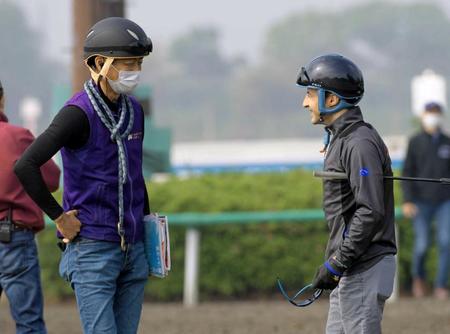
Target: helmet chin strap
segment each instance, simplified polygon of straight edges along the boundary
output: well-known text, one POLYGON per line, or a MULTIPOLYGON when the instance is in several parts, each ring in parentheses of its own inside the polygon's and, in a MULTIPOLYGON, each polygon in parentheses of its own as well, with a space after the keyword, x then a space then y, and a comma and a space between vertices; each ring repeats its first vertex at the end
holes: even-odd
MULTIPOLYGON (((319 124, 325 124, 324 116, 327 115, 338 112, 344 109, 354 106, 354 105, 349 103, 345 101, 342 97, 335 93, 332 93, 339 97, 339 103, 333 107, 327 108, 325 104, 326 98, 326 90, 319 87, 318 92, 318 107, 320 115, 319 124)), ((330 143, 331 135, 330 129, 326 128, 324 133, 323 142, 324 146, 320 152, 326 155, 328 147, 330 143)))
POLYGON ((334 106, 335 107, 327 108, 325 104, 326 98, 326 90, 325 90, 321 88, 319 89, 318 90, 318 107, 321 117, 324 115, 334 113, 347 108, 352 107, 355 105, 350 103, 349 103, 343 99, 344 98, 340 96, 335 93, 332 93, 339 97, 339 103, 334 106))
POLYGON ((114 58, 108 57, 104 57, 106 58, 105 62, 102 67, 99 73, 95 72, 93 68, 92 67, 87 65, 87 58, 85 61, 86 66, 88 67, 91 75, 91 77, 94 81, 97 86, 99 81, 100 77, 106 77, 107 73, 108 73, 111 66, 114 60, 114 58))

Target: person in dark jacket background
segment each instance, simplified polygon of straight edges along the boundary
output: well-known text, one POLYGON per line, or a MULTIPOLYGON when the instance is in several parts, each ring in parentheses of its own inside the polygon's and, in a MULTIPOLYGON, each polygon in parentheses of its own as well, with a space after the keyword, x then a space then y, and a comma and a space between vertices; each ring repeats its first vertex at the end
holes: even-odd
MULTIPOLYGON (((43 317, 43 300, 40 276, 40 268, 35 240, 35 234, 44 229, 44 222, 42 210, 37 206, 27 194, 14 173, 13 168, 15 162, 23 153, 30 144, 34 141, 34 137, 29 130, 8 123, 8 119, 4 112, 4 96, 3 88, 0 82, 0 225, 0 294, 5 293, 8 299, 12 316, 16 324, 16 333, 47 333, 43 317)), ((56 191, 59 186, 60 171, 54 161, 50 160, 40 168, 47 191, 56 191)))
POLYGON ((326 333, 381 333, 381 322, 385 300, 392 294, 395 271, 396 244, 395 239, 393 181, 384 179, 382 175, 392 175, 391 162, 386 146, 374 128, 369 124, 364 122, 361 111, 357 105, 364 94, 364 85, 362 73, 352 61, 340 55, 334 54, 327 54, 314 59, 306 66, 302 68, 296 83, 308 88, 302 106, 310 111, 312 124, 324 124, 326 131, 324 153, 325 153, 324 170, 345 173, 347 178, 343 180, 335 180, 325 179, 323 183, 323 206, 330 233, 324 264, 318 268, 312 283, 313 288, 333 290, 330 295, 330 306, 326 329, 326 333))
MULTIPOLYGON (((425 263, 426 255, 430 245, 430 239, 432 220, 436 219, 436 236, 439 258, 434 293, 435 297, 439 299, 448 299, 449 295, 448 285, 450 260, 450 187, 434 183, 402 182, 404 203, 402 209, 405 216, 413 219, 415 238, 413 255, 412 272, 413 279, 412 292, 415 297, 423 297, 426 293, 426 278, 425 263)), ((443 120, 443 113, 442 106, 434 102, 425 104, 425 109, 421 117, 422 131, 411 138, 408 145, 408 149, 403 168, 403 175, 411 177, 440 178, 450 178, 450 138, 442 132, 441 127, 443 120)))

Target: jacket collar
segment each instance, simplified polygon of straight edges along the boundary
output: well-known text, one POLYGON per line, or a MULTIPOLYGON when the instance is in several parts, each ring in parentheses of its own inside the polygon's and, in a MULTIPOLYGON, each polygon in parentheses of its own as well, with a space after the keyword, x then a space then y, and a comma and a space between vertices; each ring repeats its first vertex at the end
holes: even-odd
POLYGON ((7 117, 4 113, 0 112, 0 122, 6 122, 6 123, 8 122, 8 118, 7 117))
POLYGON ((363 121, 363 116, 361 111, 359 107, 355 107, 349 108, 347 111, 334 121, 331 125, 327 126, 326 125, 326 129, 330 130, 334 137, 335 136, 337 135, 350 125, 355 123, 358 122, 363 121))
POLYGON ((432 134, 431 134, 427 132, 423 129, 422 128, 422 132, 425 137, 426 138, 434 143, 439 143, 442 136, 442 131, 441 129, 437 129, 439 130, 432 134))

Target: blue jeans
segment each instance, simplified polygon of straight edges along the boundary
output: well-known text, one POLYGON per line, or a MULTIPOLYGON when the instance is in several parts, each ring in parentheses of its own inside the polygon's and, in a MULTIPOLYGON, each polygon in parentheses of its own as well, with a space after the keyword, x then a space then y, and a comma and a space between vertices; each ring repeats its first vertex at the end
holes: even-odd
POLYGON ((414 219, 415 244, 414 248, 412 274, 414 278, 426 279, 425 262, 426 255, 430 244, 430 236, 432 222, 435 217, 436 221, 436 238, 438 246, 438 252, 439 256, 438 263, 438 270, 435 282, 435 286, 439 288, 445 288, 448 282, 450 259, 450 200, 437 204, 422 202, 417 202, 418 213, 414 219))
POLYGON ((61 258, 59 269, 61 276, 69 282, 74 290, 84 333, 127 334, 136 333, 138 328, 144 295, 144 287, 148 278, 149 270, 145 255, 143 242, 128 245, 127 251, 122 251, 118 243, 80 238, 73 242, 69 243, 61 258))
POLYGON ((33 231, 12 231, 11 243, 4 243, 0 242, 0 295, 3 290, 9 301, 11 314, 16 324, 16 334, 31 333, 47 333, 43 317, 43 300, 40 277, 40 269, 34 235, 33 231))

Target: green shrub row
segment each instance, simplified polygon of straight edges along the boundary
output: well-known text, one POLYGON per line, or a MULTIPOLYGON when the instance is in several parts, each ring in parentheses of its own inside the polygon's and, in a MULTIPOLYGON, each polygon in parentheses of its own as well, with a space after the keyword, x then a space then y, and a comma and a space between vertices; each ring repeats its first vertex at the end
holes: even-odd
MULTIPOLYGON (((200 269, 200 291, 202 299, 248 298, 254 296, 268 296, 276 292, 275 282, 277 277, 281 277, 288 287, 297 288, 311 281, 317 266, 323 262, 324 251, 327 239, 327 227, 323 221, 303 223, 281 223, 273 222, 261 224, 209 226, 201 228, 200 269)), ((284 173, 242 174, 235 173, 227 174, 206 175, 182 179, 174 177, 163 183, 148 183, 152 211, 168 213, 170 222, 170 213, 195 212, 270 211, 321 207, 321 199, 322 189, 320 180, 313 178, 310 171, 293 171, 284 173)), ((184 260, 184 243, 185 227, 171 226, 172 271, 167 279, 151 278, 146 288, 146 294, 149 299, 163 301, 182 299, 184 260)), ((72 295, 69 285, 58 276, 58 265, 60 253, 56 246, 55 229, 48 228, 38 236, 44 291, 47 298, 62 299, 72 295)), ((409 221, 398 220, 400 249, 399 262, 401 287, 405 289, 409 287, 412 240, 412 231, 409 221)), ((436 260, 434 248, 428 266, 431 272, 435 272, 436 260)), ((396 192, 396 204, 400 204, 399 189, 397 185, 396 192)))

